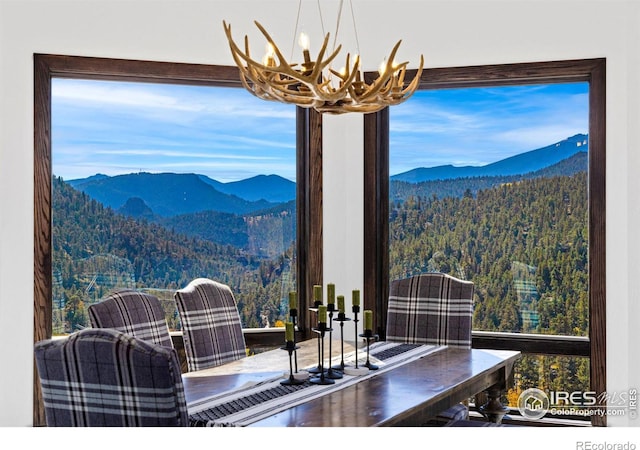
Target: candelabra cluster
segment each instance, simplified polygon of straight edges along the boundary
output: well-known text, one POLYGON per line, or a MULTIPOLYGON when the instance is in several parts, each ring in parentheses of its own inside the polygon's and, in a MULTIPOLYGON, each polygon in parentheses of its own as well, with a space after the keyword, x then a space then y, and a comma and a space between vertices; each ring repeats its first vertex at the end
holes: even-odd
POLYGON ((346 365, 344 359, 344 323, 353 320, 345 313, 345 299, 343 295, 335 296, 335 285, 331 283, 327 285, 327 304, 323 304, 322 285, 313 285, 313 305, 308 309, 315 314, 316 326, 311 329, 317 334, 318 350, 318 361, 316 366, 309 369, 305 372, 298 372, 295 335, 295 329, 298 315, 297 298, 297 292, 289 292, 289 313, 290 319, 285 324, 285 344, 281 349, 289 351, 290 372, 289 377, 280 383, 285 384, 303 384, 310 374, 309 382, 322 385, 334 384, 336 379, 343 379, 343 374, 352 375, 361 375, 366 373, 370 370, 375 370, 379 367, 370 362, 369 353, 370 343, 379 337, 373 333, 372 311, 368 310, 363 311, 364 320, 363 333, 358 334, 358 327, 360 308, 360 290, 352 290, 352 309, 355 334, 355 361, 354 366, 346 365), (340 363, 333 365, 325 365, 325 348, 324 341, 327 334, 329 335, 329 362, 333 354, 332 347, 333 321, 340 323, 340 363), (359 368, 358 355, 358 337, 364 338, 366 342, 366 363, 359 368))

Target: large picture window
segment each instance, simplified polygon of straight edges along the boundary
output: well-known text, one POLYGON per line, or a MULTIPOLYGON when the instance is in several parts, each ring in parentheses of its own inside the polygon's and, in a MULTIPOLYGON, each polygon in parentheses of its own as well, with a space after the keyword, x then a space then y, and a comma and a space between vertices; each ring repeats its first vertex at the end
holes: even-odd
MULTIPOLYGON (((265 332, 264 325, 275 326, 281 314, 283 292, 297 289, 301 310, 311 286, 322 281, 321 115, 311 110, 261 111, 271 125, 269 143, 279 139, 280 159, 265 157, 265 151, 252 155, 247 148, 259 145, 249 122, 231 114, 228 101, 235 107, 251 96, 243 90, 237 67, 51 55, 34 55, 34 342, 51 338, 55 332, 69 332, 85 326, 84 302, 96 301, 105 290, 120 286, 147 289, 166 298, 169 317, 173 308, 171 290, 197 276, 219 278, 238 288, 238 299, 244 312, 246 326, 259 328, 246 335, 247 346, 278 345, 283 335, 265 332), (242 189, 243 181, 259 175, 276 175, 285 185, 286 196, 274 201, 246 197, 248 192, 222 192, 231 203, 257 206, 261 200, 266 208, 235 214, 231 211, 217 211, 208 215, 217 216, 215 222, 196 216, 208 214, 192 207, 206 201, 172 190, 175 179, 153 185, 155 198, 179 195, 183 205, 191 205, 170 223, 161 205, 126 192, 124 203, 106 204, 93 198, 91 181, 108 180, 130 174, 139 181, 169 172, 183 176, 193 172, 192 182, 201 187, 208 182, 224 190, 242 189), (151 102, 145 113, 157 119, 173 108, 171 126, 157 121, 156 129, 147 134, 121 110, 117 113, 110 108, 119 102, 130 109, 151 102), (91 105, 104 104, 92 113, 76 110, 79 120, 63 120, 73 98, 84 95, 91 105), (199 139, 203 147, 187 150, 165 146, 164 132, 178 136, 187 130, 180 140, 199 139), (216 118, 224 124, 212 124, 198 135, 190 126, 202 119, 213 120, 206 108, 227 110, 216 118), (68 139, 80 120, 96 139, 80 145, 68 139), (65 154, 80 167, 92 166, 88 172, 62 172, 65 154), (111 143, 125 144, 118 150, 108 148, 92 154, 106 135, 111 143), (224 180, 206 175, 207 166, 226 167, 224 180), (114 247, 114 239, 103 239, 107 225, 120 233, 120 243, 114 247), (244 161, 244 169, 260 167, 264 172, 257 174, 228 165, 234 159, 244 161), (108 131, 102 113, 111 113, 110 120, 124 128, 108 131), (69 242, 56 240, 71 226, 75 234, 69 242), (187 95, 180 100, 172 94, 157 94, 164 88, 187 95), (185 102, 188 95, 200 96, 200 105, 185 102), (228 152, 215 151, 213 147, 228 144, 228 152), (206 93, 213 92, 217 98, 206 104, 206 93), (97 214, 108 221, 86 221, 97 214), (79 240, 91 244, 81 251, 79 240), (168 162, 162 158, 173 155, 179 158, 168 162), (165 163, 167 170, 150 166, 165 163), (128 126, 133 134, 121 135, 128 126), (223 242, 211 242, 212 235, 223 242), (124 162, 125 153, 133 157, 124 162), (144 157, 134 161, 133 154, 144 157), (116 85, 115 91, 103 90, 116 85), (224 98, 238 94, 238 99, 224 98), (291 199, 292 182, 295 197, 291 199)), ((38 383, 34 376, 34 425, 44 424, 44 415, 38 383)), ((307 331, 308 316, 302 315, 297 323, 303 333, 307 331)), ((252 105, 244 113, 250 116, 252 105)))
POLYGON ((375 202, 377 209, 365 213, 365 295, 376 298, 376 318, 380 333, 384 335, 389 281, 425 272, 443 272, 475 283, 473 347, 521 350, 524 356, 515 373, 520 387, 605 392, 604 205, 604 60, 588 60, 428 70, 423 74, 419 90, 407 103, 365 119, 365 175, 365 198, 365 202, 375 202), (511 141, 506 154, 498 155, 503 141, 511 141))
POLYGON ((389 280, 400 279, 426 272, 441 272, 475 283, 474 330, 581 336, 588 335, 588 161, 588 82, 538 85, 421 90, 405 103, 390 111, 389 154, 389 280))
POLYGON ((180 330, 173 294, 194 279, 203 276, 229 285, 235 295, 244 329, 282 327, 288 306, 288 292, 296 290, 296 112, 294 106, 260 100, 241 89, 226 87, 56 78, 52 79, 52 130, 53 192, 52 215, 53 269, 53 334, 64 334, 89 326, 86 308, 118 289, 134 289, 151 293, 163 301, 170 330, 180 330))
MULTIPOLYGON (((542 334, 565 336, 588 336, 589 316, 588 229, 588 82, 538 85, 421 90, 406 103, 390 110, 389 163, 389 280, 396 280, 428 272, 439 272, 473 282, 475 287, 473 325, 474 331, 542 334)), ((527 389, 543 386, 557 391, 586 392, 590 390, 588 358, 559 356, 541 358, 525 355, 515 366, 516 384, 510 392, 510 404, 515 407, 520 393, 527 389)))

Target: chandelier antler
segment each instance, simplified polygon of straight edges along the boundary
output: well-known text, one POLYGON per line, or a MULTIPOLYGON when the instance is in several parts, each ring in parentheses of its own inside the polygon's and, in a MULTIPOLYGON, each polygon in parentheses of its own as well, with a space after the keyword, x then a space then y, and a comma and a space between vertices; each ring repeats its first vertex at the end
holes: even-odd
POLYGON ((339 71, 332 70, 332 64, 340 52, 341 45, 325 58, 329 37, 328 32, 315 60, 311 60, 308 48, 303 50, 304 61, 300 64, 289 64, 265 28, 258 21, 254 22, 265 38, 269 49, 261 63, 251 58, 248 37, 245 36, 244 51, 233 41, 230 24, 222 21, 233 58, 240 71, 241 80, 245 88, 254 95, 265 100, 295 104, 307 108, 313 108, 322 113, 339 114, 349 112, 371 113, 392 105, 396 105, 405 101, 414 93, 418 86, 423 67, 423 58, 421 54, 419 67, 413 80, 405 87, 404 81, 408 62, 395 63, 395 56, 402 41, 397 42, 389 56, 379 71, 379 76, 369 84, 362 80, 359 55, 353 58, 347 53, 345 67, 339 71))

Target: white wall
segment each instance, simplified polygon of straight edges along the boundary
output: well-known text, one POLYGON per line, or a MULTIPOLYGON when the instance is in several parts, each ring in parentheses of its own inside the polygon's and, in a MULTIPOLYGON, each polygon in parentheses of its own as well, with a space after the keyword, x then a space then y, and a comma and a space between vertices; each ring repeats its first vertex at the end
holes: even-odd
MULTIPOLYGON (((638 307, 640 268, 636 256, 640 248, 640 209, 636 196, 640 189, 640 157, 637 150, 640 90, 640 7, 633 1, 466 1, 354 0, 361 51, 366 70, 374 70, 398 38, 404 39, 399 58, 414 61, 423 52, 428 67, 435 67, 607 57, 607 342, 608 392, 640 386, 638 307)), ((0 0, 0 337, 2 368, 0 372, 0 426, 30 426, 32 418, 33 246, 33 53, 43 53, 232 65, 221 24, 224 19, 232 24, 236 39, 248 33, 252 42, 261 42, 251 21, 258 19, 272 32, 276 42, 291 43, 297 7, 297 1, 144 1, 66 1, 0 0)), ((325 281, 336 283, 338 293, 362 287, 362 120, 359 114, 326 118, 324 134, 325 281)), ((331 0, 324 13, 327 28, 334 27, 336 0, 331 0)), ((609 421, 615 425, 639 425, 623 418, 609 421)), ((304 2, 303 10, 315 7, 315 2, 304 2)), ((305 26, 313 36, 313 27, 305 26)))

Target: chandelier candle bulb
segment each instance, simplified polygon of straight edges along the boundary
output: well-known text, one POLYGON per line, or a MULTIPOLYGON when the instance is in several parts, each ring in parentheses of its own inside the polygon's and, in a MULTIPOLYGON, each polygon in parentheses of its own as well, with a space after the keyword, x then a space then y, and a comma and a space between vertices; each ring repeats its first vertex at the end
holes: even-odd
POLYGON ((352 306, 359 306, 360 304, 360 291, 358 290, 353 290, 352 293, 352 306))
POLYGON ((308 36, 306 33, 302 32, 299 37, 298 42, 298 43, 303 50, 303 54, 305 63, 309 63, 310 61, 310 54, 309 50, 310 46, 310 41, 308 36))
POLYGON ((327 322, 327 306, 325 305, 320 305, 318 308, 318 322, 321 323, 326 324, 327 322))
POLYGON ((274 60, 275 51, 273 45, 269 43, 269 44, 266 45, 266 51, 265 55, 263 59, 263 64, 268 67, 275 67, 275 58, 274 60))
POLYGON ((345 300, 343 295, 338 295, 337 297, 337 301, 338 309, 339 313, 345 313, 345 305, 344 300, 345 300))
POLYGON ((364 314, 364 330, 367 331, 371 331, 372 329, 372 311, 370 310, 365 310, 363 314, 364 314))
POLYGON ((286 322, 285 323, 285 341, 288 342, 293 342, 294 340, 294 330, 293 323, 288 321, 286 322))
POLYGON ((339 74, 339 79, 340 79, 339 83, 339 87, 342 88, 344 85, 344 80, 348 78, 348 74, 347 70, 344 66, 340 69, 339 74))

